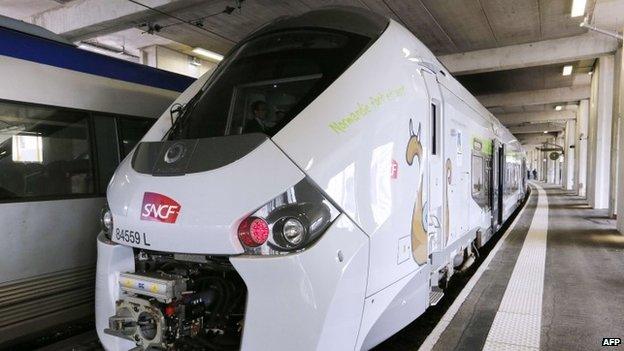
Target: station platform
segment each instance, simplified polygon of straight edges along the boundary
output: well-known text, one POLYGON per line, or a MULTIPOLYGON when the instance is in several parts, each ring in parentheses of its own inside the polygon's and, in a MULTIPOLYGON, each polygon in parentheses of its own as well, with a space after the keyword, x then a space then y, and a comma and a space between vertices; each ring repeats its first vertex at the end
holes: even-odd
POLYGON ((557 187, 533 182, 531 195, 524 207, 459 293, 423 340, 422 329, 427 329, 427 323, 422 320, 425 315, 376 349, 380 350, 597 350, 603 348, 603 338, 623 338, 624 332, 624 237, 615 230, 615 221, 608 218, 606 210, 592 210, 585 200, 557 187))
MULTIPOLYGON (((585 200, 558 187, 532 182, 530 196, 511 224, 502 230, 499 239, 493 241, 471 271, 457 274, 451 282, 447 294, 439 304, 430 308, 424 315, 379 346, 375 350, 589 350, 603 349, 603 338, 624 338, 624 237, 615 230, 614 220, 608 218, 606 210, 592 210, 585 200)), ((101 350, 95 332, 92 331, 46 347, 39 350, 101 350)))

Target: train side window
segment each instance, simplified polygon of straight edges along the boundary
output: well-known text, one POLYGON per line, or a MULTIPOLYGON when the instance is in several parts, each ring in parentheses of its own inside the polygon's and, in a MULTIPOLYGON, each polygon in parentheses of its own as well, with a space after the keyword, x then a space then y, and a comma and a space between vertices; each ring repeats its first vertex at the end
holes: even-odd
POLYGON ((140 118, 118 118, 117 124, 119 129, 118 133, 119 135, 121 156, 122 158, 128 155, 134 147, 142 138, 147 132, 154 122, 156 120, 140 118))
POLYGON ((488 186, 488 181, 486 177, 488 173, 485 168, 485 160, 481 155, 473 154, 471 161, 471 194, 473 198, 481 208, 486 208, 488 204, 488 197, 487 195, 489 191, 488 186))
POLYGON ((431 142, 432 140, 431 150, 431 154, 433 155, 437 155, 438 133, 439 126, 437 125, 439 124, 438 117, 438 105, 432 101, 431 106, 431 117, 432 135, 431 142))
POLYGON ((472 195, 477 196, 483 192, 485 182, 483 178, 483 170, 484 166, 482 157, 478 155, 472 155, 472 165, 471 169, 472 177, 472 195))
POLYGON ((94 193, 94 175, 91 157, 91 143, 89 133, 89 115, 82 112, 50 107, 31 106, 19 103, 0 102, 0 200, 61 196, 94 193))
POLYGON ((107 186, 120 160, 120 156, 116 123, 116 119, 111 117, 97 115, 93 117, 94 127, 94 136, 97 153, 98 183, 99 187, 98 192, 102 194, 106 192, 107 186))

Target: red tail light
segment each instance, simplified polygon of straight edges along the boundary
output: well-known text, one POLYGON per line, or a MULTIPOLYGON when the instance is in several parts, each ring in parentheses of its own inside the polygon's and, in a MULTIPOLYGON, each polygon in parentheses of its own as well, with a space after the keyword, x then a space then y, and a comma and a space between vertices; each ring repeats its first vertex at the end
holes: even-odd
POLYGON ((246 246, 251 247, 255 247, 259 246, 263 244, 267 241, 269 234, 269 228, 268 224, 264 219, 256 217, 248 217, 240 223, 238 230, 238 236, 241 242, 246 246))
POLYGON ((277 196, 263 205, 241 222, 238 228, 238 239, 244 247, 245 253, 256 255, 283 255, 306 249, 320 237, 341 212, 328 201, 314 184, 305 178, 298 183, 277 196))

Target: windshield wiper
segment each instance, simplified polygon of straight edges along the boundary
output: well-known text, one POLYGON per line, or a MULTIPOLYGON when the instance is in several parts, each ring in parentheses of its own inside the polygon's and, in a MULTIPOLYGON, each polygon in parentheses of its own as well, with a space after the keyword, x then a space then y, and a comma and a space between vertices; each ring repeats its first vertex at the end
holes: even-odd
POLYGON ((171 106, 170 111, 170 116, 172 125, 170 131, 168 135, 168 139, 171 139, 172 136, 177 137, 180 131, 181 126, 186 118, 190 113, 198 100, 198 97, 202 94, 202 90, 194 96, 188 102, 184 104, 176 103, 171 106), (174 114, 178 115, 177 116, 174 121, 174 114))

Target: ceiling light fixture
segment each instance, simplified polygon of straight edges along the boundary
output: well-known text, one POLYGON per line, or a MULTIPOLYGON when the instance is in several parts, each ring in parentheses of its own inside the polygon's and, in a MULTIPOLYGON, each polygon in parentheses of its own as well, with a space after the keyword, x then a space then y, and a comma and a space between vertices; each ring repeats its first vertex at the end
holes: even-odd
POLYGON ((584 15, 585 12, 586 0, 573 0, 573 2, 571 10, 571 17, 578 17, 584 15))
POLYGON ((547 134, 548 134, 548 131, 545 131, 542 133, 547 134))
POLYGON ((563 73, 562 71, 563 76, 567 76, 571 74, 573 69, 573 66, 571 65, 565 65, 563 68, 563 73))
POLYGON ((196 57, 190 56, 189 57, 189 65, 198 67, 201 66, 201 61, 199 61, 196 57))
POLYGON ((562 110, 562 106, 561 105, 557 105, 556 107, 555 105, 555 110, 557 111, 561 111, 562 110))
POLYGON ((223 55, 214 52, 200 47, 196 47, 191 51, 196 54, 217 62, 221 61, 223 59, 223 55))

